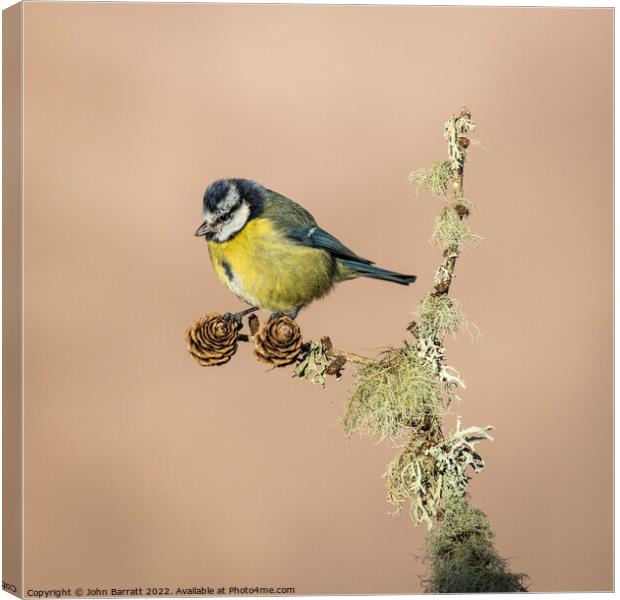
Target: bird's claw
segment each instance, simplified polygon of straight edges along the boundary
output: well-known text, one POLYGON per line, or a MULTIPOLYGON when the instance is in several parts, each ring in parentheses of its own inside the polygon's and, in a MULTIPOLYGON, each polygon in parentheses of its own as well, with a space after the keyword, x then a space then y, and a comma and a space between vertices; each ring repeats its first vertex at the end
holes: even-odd
POLYGON ((236 313, 232 313, 228 312, 223 315, 223 319, 228 322, 234 322, 240 324, 245 316, 253 313, 258 310, 258 307, 252 307, 236 313))
POLYGON ((243 315, 240 313, 232 313, 228 312, 223 315, 223 319, 228 323, 237 323, 237 324, 241 323, 243 315))

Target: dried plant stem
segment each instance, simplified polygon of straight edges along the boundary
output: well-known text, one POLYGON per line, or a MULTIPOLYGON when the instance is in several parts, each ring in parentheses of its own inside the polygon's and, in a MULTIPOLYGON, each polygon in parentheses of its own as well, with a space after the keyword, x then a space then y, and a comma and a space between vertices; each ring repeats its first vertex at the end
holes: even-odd
POLYGON ((336 357, 341 357, 345 358, 347 362, 349 362, 361 365, 365 365, 373 362, 373 359, 363 356, 349 352, 333 349, 332 354, 336 357))

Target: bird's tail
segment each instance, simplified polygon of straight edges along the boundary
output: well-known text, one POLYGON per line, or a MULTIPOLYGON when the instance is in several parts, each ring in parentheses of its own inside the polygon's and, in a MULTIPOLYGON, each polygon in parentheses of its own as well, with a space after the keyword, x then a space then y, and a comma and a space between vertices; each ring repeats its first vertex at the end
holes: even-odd
POLYGON ((393 282, 404 285, 408 285, 416 280, 416 275, 406 275, 392 271, 386 270, 373 265, 353 260, 342 259, 340 261, 347 270, 353 272, 353 276, 361 276, 393 282))

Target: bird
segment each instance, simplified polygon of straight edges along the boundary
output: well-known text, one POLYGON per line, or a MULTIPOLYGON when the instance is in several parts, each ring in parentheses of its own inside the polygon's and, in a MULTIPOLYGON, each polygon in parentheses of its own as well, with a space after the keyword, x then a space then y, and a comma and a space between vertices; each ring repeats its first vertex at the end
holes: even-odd
POLYGON ((407 275, 376 267, 373 262, 360 256, 318 225, 311 213, 296 202, 250 179, 234 178, 216 180, 209 185, 203 195, 203 222, 195 232, 195 236, 205 238, 213 267, 220 281, 241 300, 250 305, 249 309, 236 313, 226 313, 226 317, 238 319, 261 308, 271 311, 270 319, 285 315, 292 319, 296 318, 300 310, 325 295, 338 283, 359 277, 365 277, 408 285, 416 280, 416 275, 407 275))

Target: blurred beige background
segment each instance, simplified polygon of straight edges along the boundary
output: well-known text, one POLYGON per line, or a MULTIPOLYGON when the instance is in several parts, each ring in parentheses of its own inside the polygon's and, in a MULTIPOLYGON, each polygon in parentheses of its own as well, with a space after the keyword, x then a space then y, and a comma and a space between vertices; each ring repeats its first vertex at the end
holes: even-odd
POLYGON ((380 265, 420 276, 410 289, 369 280, 347 283, 299 317, 307 338, 329 334, 339 346, 358 353, 401 341, 414 306, 429 287, 441 254, 429 242, 434 215, 442 203, 410 187, 406 174, 444 156, 443 121, 465 103, 472 111, 484 148, 472 148, 464 189, 479 208, 470 223, 485 239, 459 260, 453 292, 484 336, 473 344, 467 336, 448 344, 450 360, 468 381, 463 403, 453 408, 467 425, 495 425, 496 441, 481 448, 488 469, 472 482, 473 501, 493 519, 499 551, 530 576, 533 591, 610 590, 612 586, 612 376, 611 372, 612 116, 612 10, 32 3, 25 5, 25 492, 25 588, 170 586, 294 586, 299 594, 419 592, 424 531, 412 527, 407 514, 389 517, 382 472, 396 450, 366 438, 345 439, 338 421, 351 376, 323 390, 293 379, 288 371, 267 372, 244 346, 228 367, 201 369, 185 352, 184 329, 203 312, 235 310, 243 306, 215 280, 204 241, 192 237, 200 221, 202 191, 212 179, 227 176, 251 177, 305 204, 325 228, 380 265))

